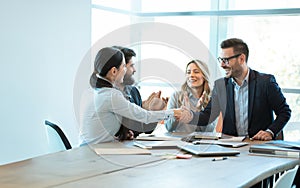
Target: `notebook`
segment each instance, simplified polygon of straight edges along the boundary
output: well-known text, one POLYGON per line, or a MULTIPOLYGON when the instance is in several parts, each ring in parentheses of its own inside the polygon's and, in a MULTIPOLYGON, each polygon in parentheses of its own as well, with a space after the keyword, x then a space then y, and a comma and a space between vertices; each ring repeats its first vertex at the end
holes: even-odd
POLYGON ((300 158, 300 149, 292 149, 269 144, 254 144, 256 145, 251 145, 249 149, 249 153, 253 154, 264 155, 272 156, 285 157, 300 158))
POLYGON ((189 143, 181 145, 179 145, 177 146, 181 149, 189 152, 195 155, 200 156, 229 156, 236 155, 240 154, 240 152, 236 150, 227 148, 217 145, 206 144, 196 145, 189 143))
POLYGON ((174 148, 176 149, 178 144, 181 142, 179 141, 134 141, 134 145, 144 149, 174 149, 174 148))

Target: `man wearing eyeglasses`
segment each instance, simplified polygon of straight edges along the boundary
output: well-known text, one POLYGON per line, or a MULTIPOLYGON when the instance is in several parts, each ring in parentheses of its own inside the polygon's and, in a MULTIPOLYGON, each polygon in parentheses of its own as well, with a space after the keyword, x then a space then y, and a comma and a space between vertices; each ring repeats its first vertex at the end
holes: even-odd
POLYGON ((235 136, 248 136, 253 139, 258 140, 268 140, 275 139, 278 135, 282 135, 282 130, 290 118, 291 114, 291 111, 275 79, 273 75, 258 72, 249 68, 247 64, 249 53, 248 45, 240 39, 234 38, 225 40, 221 44, 221 57, 218 58, 221 67, 225 70, 226 76, 223 78, 216 80, 212 94, 211 101, 203 111, 198 114, 191 115, 189 118, 184 117, 185 121, 198 122, 198 126, 205 126, 216 119, 221 112, 223 116, 223 122, 222 133, 235 136), (275 112, 276 118, 272 117, 275 112))

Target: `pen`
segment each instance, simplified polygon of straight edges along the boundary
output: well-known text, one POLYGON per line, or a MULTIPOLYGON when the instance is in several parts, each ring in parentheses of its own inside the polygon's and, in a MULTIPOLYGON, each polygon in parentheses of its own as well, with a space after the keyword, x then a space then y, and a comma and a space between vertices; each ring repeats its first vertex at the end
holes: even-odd
POLYGON ((211 160, 213 161, 217 161, 226 160, 228 158, 226 157, 217 157, 211 160))

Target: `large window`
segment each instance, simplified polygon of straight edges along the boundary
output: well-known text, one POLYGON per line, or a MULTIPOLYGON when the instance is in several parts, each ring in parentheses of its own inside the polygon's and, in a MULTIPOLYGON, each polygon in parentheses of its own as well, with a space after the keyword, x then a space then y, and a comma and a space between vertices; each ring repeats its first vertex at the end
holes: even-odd
MULTIPOLYGON (((93 41, 103 37, 103 33, 111 31, 125 25, 143 22, 162 23, 170 24, 183 29, 196 37, 207 47, 214 58, 218 57, 219 51, 219 45, 222 40, 232 37, 242 38, 249 46, 250 54, 248 63, 251 68, 263 72, 274 74, 280 87, 282 88, 289 104, 292 110, 292 117, 290 122, 300 122, 300 54, 298 51, 300 40, 299 34, 300 30, 297 26, 300 25, 300 1, 296 0, 273 0, 270 4, 270 0, 237 0, 199 1, 195 0, 181 1, 161 1, 159 4, 155 1, 151 0, 135 1, 125 1, 128 3, 121 3, 103 0, 93 0, 93 41), (109 28, 101 28, 105 22, 109 22, 109 28)), ((137 80, 141 80, 139 84, 141 91, 142 97, 145 98, 153 91, 162 90, 164 96, 168 96, 175 90, 179 89, 184 79, 184 74, 185 64, 192 58, 186 54, 182 53, 183 49, 169 45, 152 42, 142 43, 136 43, 131 45, 138 53, 138 67, 137 80), (147 75, 148 65, 155 61, 174 65, 174 70, 170 69, 165 70, 165 74, 171 74, 175 72, 177 78, 160 79, 155 75, 152 77, 147 75)), ((212 70, 215 79, 219 74, 220 69, 213 67, 212 70)), ((208 63, 212 64, 211 59, 208 63)))

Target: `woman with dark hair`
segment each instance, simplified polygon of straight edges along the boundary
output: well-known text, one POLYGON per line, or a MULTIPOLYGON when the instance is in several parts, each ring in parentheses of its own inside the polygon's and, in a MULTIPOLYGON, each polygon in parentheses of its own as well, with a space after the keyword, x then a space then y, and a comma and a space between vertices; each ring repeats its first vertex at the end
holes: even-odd
POLYGON ((145 123, 157 122, 164 119, 167 119, 171 116, 181 116, 181 110, 151 111, 147 111, 125 99, 121 91, 115 88, 115 83, 122 83, 126 70, 126 66, 123 53, 118 49, 111 47, 107 47, 100 50, 95 58, 94 67, 94 71, 90 79, 90 84, 92 88, 83 99, 84 99, 81 104, 80 128, 79 132, 81 141, 80 142, 81 145, 85 144, 107 142, 113 141, 116 139, 115 135, 120 128, 122 121, 122 117, 124 117, 145 123))

